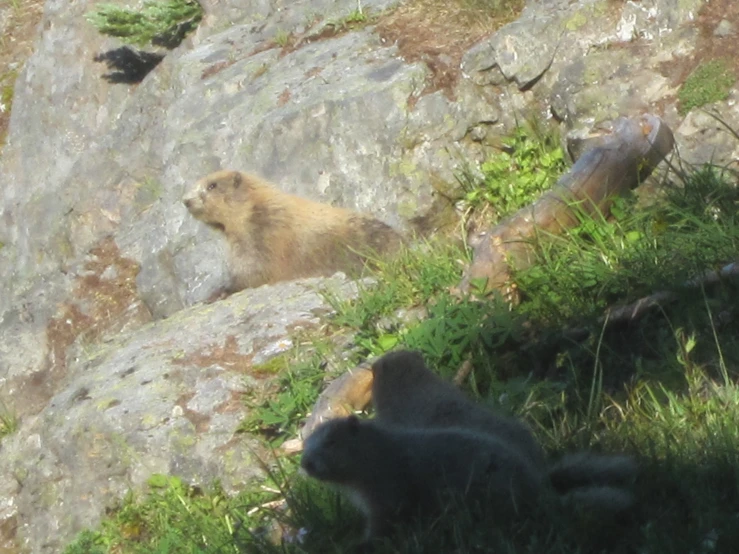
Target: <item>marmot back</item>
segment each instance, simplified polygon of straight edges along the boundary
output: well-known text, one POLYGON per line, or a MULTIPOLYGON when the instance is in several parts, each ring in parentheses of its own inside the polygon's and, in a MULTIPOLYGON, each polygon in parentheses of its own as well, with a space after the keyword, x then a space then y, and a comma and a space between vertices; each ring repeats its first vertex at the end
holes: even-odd
POLYGON ((264 284, 305 277, 328 276, 338 271, 360 271, 368 257, 393 253, 403 244, 400 235, 390 227, 369 215, 312 201, 282 192, 267 182, 253 175, 236 171, 219 171, 199 180, 183 198, 183 202, 193 216, 225 234, 230 248, 229 264, 232 275, 231 292, 264 284))
POLYGON ((386 423, 413 427, 430 428, 460 427, 476 430, 499 437, 517 449, 538 468, 545 468, 543 450, 524 423, 514 418, 497 414, 467 397, 464 393, 429 370, 418 352, 400 350, 389 353, 374 362, 372 367, 374 376, 372 387, 372 398, 377 419, 386 423))
POLYGON ((626 512, 635 502, 630 489, 638 472, 638 466, 633 457, 626 455, 597 454, 588 452, 568 453, 550 467, 546 463, 543 450, 525 425, 514 418, 498 415, 470 399, 461 391, 429 370, 420 353, 411 351, 395 351, 385 355, 373 363, 372 397, 378 422, 422 428, 443 428, 454 426, 490 434, 520 451, 545 477, 561 499, 578 507, 606 516, 626 512))
POLYGON ((453 505, 455 499, 463 501, 466 507, 474 508, 476 502, 484 502, 488 513, 492 506, 496 522, 526 514, 536 505, 543 490, 541 474, 516 450, 492 436, 458 428, 436 429, 413 429, 388 426, 376 421, 363 421, 354 416, 331 420, 319 426, 306 440, 300 467, 310 476, 336 485, 348 493, 349 498, 367 517, 365 540, 386 536, 397 526, 419 518, 426 519, 453 505))

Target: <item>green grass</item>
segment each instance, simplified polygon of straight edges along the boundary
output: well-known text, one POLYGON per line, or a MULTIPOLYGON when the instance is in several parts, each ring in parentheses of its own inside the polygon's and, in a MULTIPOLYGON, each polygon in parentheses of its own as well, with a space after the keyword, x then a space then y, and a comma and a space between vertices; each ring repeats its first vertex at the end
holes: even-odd
MULTIPOLYGON (((325 293, 336 312, 320 336, 301 336, 299 348, 260 368, 274 376, 270 390, 252 393, 244 429, 261 435, 274 446, 293 436, 323 386, 325 374, 337 374, 361 361, 399 346, 421 349, 431 367, 450 379, 465 359, 475 368, 463 387, 473 397, 502 411, 518 414, 528 422, 551 455, 580 448, 634 453, 642 469, 637 483, 638 509, 625 521, 605 522, 565 513, 547 513, 504 530, 482 524, 463 509, 428 528, 409 531, 382 552, 488 552, 557 554, 588 553, 668 553, 731 552, 739 542, 739 331, 739 283, 729 278, 709 286, 686 286, 686 281, 734 260, 739 252, 739 195, 736 175, 708 165, 678 176, 647 207, 639 207, 631 196, 618 201, 609 220, 582 215, 579 226, 560 237, 540 236, 534 240, 539 263, 515 274, 522 300, 515 308, 488 299, 457 299, 449 293, 469 259, 464 249, 432 243, 404 251, 396 260, 380 265, 373 284, 362 285, 358 298, 348 303, 325 293), (607 308, 632 302, 660 290, 672 291, 675 298, 631 321, 608 321, 607 308)), ((362 520, 342 496, 296 475, 297 457, 282 457, 263 483, 245 484, 243 494, 230 498, 217 488, 207 491, 193 490, 175 479, 159 477, 149 495, 129 496, 99 529, 82 534, 66 552, 222 552, 317 553, 350 551, 361 530, 362 520), (277 547, 268 537, 282 537, 288 541, 277 547)))
POLYGON ((729 92, 736 81, 737 77, 724 60, 716 59, 702 63, 688 76, 678 92, 679 103, 679 110, 682 115, 686 114, 693 109, 708 104, 724 100, 728 97, 729 92))
POLYGON ((19 421, 15 414, 6 408, 2 402, 0 402, 0 441, 4 437, 13 433, 18 429, 19 421))
POLYGON ((286 31, 282 30, 278 30, 275 35, 274 40, 275 44, 281 47, 286 47, 290 42, 291 38, 291 34, 286 31))
POLYGON ((155 474, 149 479, 150 493, 141 499, 129 494, 114 515, 105 521, 97 531, 84 531, 64 550, 65 554, 100 554, 108 552, 120 552, 145 554, 160 553, 197 554, 205 552, 239 552, 234 536, 244 523, 252 521, 247 509, 275 497, 274 493, 257 490, 233 497, 226 496, 217 484, 207 490, 188 486, 176 477, 155 474))

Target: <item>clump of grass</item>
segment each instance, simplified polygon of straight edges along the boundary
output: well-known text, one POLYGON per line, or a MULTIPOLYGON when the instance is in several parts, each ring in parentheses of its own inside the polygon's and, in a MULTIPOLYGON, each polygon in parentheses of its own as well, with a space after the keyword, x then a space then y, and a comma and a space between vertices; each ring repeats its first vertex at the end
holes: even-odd
POLYGON ((86 18, 100 33, 120 38, 127 43, 142 46, 153 44, 173 48, 179 44, 189 32, 195 29, 202 18, 203 10, 199 3, 194 0, 145 0, 141 9, 122 8, 114 4, 98 4, 95 9, 87 14, 86 18))
POLYGON ((12 107, 14 93, 15 81, 17 77, 17 70, 11 70, 0 74, 0 148, 4 145, 7 133, 7 127, 9 122, 10 114, 12 107))
POLYGON ((16 415, 5 407, 1 401, 0 404, 0 440, 4 437, 13 433, 18 429, 19 421, 16 415))
POLYGON ((390 260, 378 261, 375 271, 375 284, 360 284, 358 299, 353 301, 340 301, 329 294, 325 297, 337 313, 330 321, 335 328, 351 329, 356 333, 354 339, 356 346, 352 360, 357 361, 381 354, 397 345, 406 321, 419 318, 412 315, 414 311, 422 310, 440 296, 448 296, 448 289, 458 282, 468 258, 466 251, 458 245, 432 242, 402 250, 400 254, 390 260))
POLYGON ((684 115, 693 109, 708 104, 724 100, 728 97, 729 92, 736 81, 737 77, 726 62, 721 59, 714 59, 700 64, 687 78, 678 92, 679 106, 680 113, 684 115))
POLYGON ((377 19, 377 15, 371 15, 359 5, 356 9, 352 10, 349 14, 335 21, 328 22, 328 25, 332 26, 335 33, 346 31, 350 29, 356 29, 368 25, 377 19))
POLYGON ((450 18, 458 24, 462 25, 466 24, 478 28, 496 29, 509 22, 514 20, 522 10, 525 4, 524 0, 459 0, 451 1, 443 0, 414 0, 408 3, 408 9, 412 11, 424 12, 426 17, 437 17, 450 18))
POLYGON ((292 38, 291 34, 284 30, 278 30, 274 37, 274 41, 277 46, 282 47, 286 47, 290 42, 292 38))

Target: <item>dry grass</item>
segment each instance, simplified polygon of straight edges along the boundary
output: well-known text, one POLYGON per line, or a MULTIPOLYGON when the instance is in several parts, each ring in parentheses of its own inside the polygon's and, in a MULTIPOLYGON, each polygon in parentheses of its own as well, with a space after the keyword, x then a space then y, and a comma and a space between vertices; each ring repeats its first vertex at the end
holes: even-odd
POLYGON ((37 36, 37 27, 42 18, 44 0, 0 0, 0 148, 4 144, 10 113, 15 80, 23 64, 33 51, 33 46, 37 36))
POLYGON ((423 93, 441 90, 450 98, 460 73, 460 64, 463 54, 476 42, 517 18, 524 6, 524 0, 410 0, 380 19, 377 28, 382 38, 391 43, 396 43, 403 58, 410 62, 422 61, 427 64, 433 75, 423 93))

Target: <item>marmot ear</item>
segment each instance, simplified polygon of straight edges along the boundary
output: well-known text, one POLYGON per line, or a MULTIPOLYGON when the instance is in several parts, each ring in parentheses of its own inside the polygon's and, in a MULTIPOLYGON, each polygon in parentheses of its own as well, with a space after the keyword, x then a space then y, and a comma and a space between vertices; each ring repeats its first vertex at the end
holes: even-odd
POLYGON ((233 184, 234 188, 239 188, 242 183, 242 176, 240 172, 235 172, 234 177, 233 184))

